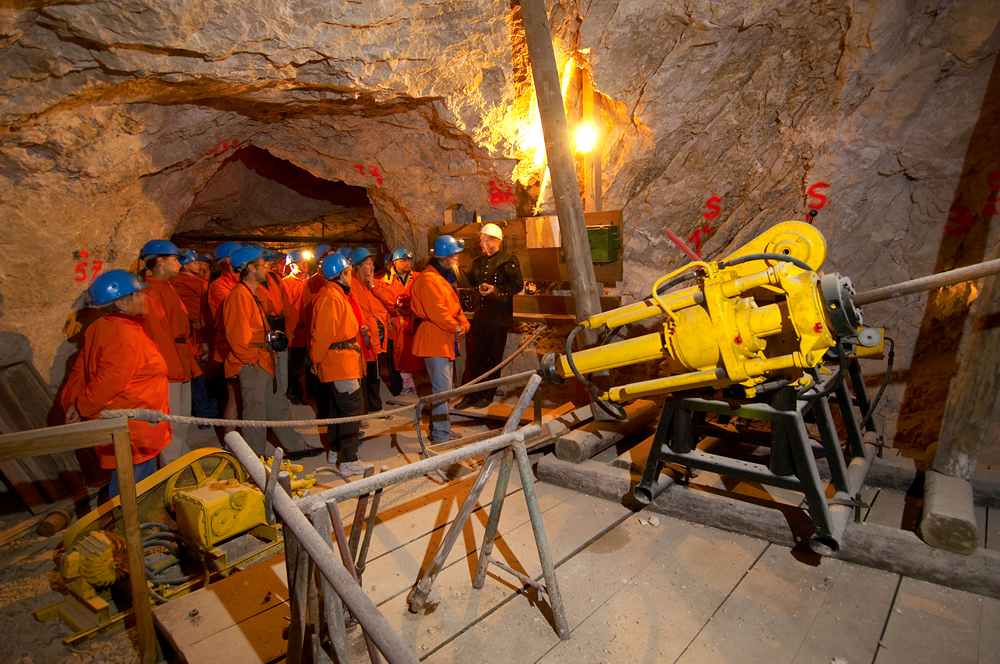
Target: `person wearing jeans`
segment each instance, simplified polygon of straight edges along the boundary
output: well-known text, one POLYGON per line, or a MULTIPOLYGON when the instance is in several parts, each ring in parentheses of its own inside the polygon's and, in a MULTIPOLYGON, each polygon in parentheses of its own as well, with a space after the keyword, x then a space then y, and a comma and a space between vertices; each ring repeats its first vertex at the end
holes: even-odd
MULTIPOLYGON (((418 325, 413 339, 413 355, 423 358, 435 394, 450 390, 453 384, 453 375, 458 337, 466 333, 470 326, 462 310, 455 286, 457 279, 458 256, 464 250, 464 242, 449 235, 443 235, 435 239, 432 258, 427 268, 415 277, 412 289, 411 308, 418 325)), ((432 442, 443 442, 452 438, 447 401, 438 401, 431 409, 430 438, 432 442)))

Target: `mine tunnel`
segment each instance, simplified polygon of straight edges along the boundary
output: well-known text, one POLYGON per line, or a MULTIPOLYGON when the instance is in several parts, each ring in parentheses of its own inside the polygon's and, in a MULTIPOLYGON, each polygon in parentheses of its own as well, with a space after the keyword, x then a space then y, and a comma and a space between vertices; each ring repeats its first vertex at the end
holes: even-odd
POLYGON ((997 662, 1000 651, 1000 159, 1000 5, 994 1, 738 3, 535 0, 438 2, 35 0, 0 4, 0 626, 11 661, 26 662, 628 662, 997 662))

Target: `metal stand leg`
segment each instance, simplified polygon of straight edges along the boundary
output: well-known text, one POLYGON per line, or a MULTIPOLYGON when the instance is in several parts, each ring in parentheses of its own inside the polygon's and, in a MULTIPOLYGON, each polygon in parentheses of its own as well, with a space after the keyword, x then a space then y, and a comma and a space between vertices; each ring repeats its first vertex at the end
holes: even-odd
POLYGON ((675 413, 675 404, 668 398, 664 402, 655 434, 653 439, 640 482, 633 490, 633 497, 636 502, 644 506, 651 502, 654 485, 659 477, 663 465, 662 456, 662 449, 668 443, 673 427, 673 421, 675 413))
MULTIPOLYGON (((329 583, 320 575, 319 581, 322 594, 324 621, 337 663, 345 664, 349 661, 346 641, 345 618, 342 602, 329 583)), ((332 555, 332 531, 331 522, 328 515, 318 510, 310 516, 311 522, 326 543, 331 546, 330 554, 332 555)))
POLYGON ((781 415, 787 428, 792 455, 795 466, 795 474, 799 478, 809 506, 810 516, 815 526, 817 539, 830 542, 832 530, 828 503, 825 497, 809 438, 801 414, 796 412, 781 415))
POLYGON ((472 584, 475 589, 482 589, 493 548, 493 547, 506 494, 513 463, 512 454, 509 450, 504 450, 497 482, 483 541, 477 563, 477 567, 472 584))
MULTIPOLYGON (((334 500, 326 504, 343 565, 357 582, 357 574, 351 554, 341 518, 338 505, 334 500)), ((377 648, 366 630, 364 636, 371 664, 380 664, 382 659, 377 648)))
POLYGON ((522 443, 512 446, 518 465, 522 487, 525 498, 542 568, 545 585, 545 590, 554 618, 556 631, 561 639, 566 640, 571 636, 555 573, 555 566, 551 554, 537 497, 534 488, 534 478, 526 451, 522 443))
POLYGON ((842 414, 852 458, 857 457, 864 457, 864 451, 863 440, 858 420, 853 410, 850 397, 845 383, 842 380, 835 390, 838 405, 842 414))
MULTIPOLYGON (((791 475, 794 471, 795 465, 793 458, 796 432, 792 419, 779 416, 772 421, 772 441, 769 464, 770 471, 776 475, 783 476, 791 475)), ((779 389, 772 399, 772 406, 777 410, 798 415, 795 388, 785 388, 779 389)))
POLYGON ((478 503, 479 497, 486 483, 496 468, 499 461, 499 454, 493 452, 488 459, 471 489, 458 514, 450 527, 427 572, 416 584, 409 594, 407 599, 410 612, 417 613, 423 610, 427 604, 427 600, 436 577, 440 572, 457 539, 473 510, 478 503))
POLYGON ((823 446, 830 470, 831 480, 838 491, 848 491, 847 468, 828 402, 825 396, 814 401, 813 411, 821 436, 823 446))

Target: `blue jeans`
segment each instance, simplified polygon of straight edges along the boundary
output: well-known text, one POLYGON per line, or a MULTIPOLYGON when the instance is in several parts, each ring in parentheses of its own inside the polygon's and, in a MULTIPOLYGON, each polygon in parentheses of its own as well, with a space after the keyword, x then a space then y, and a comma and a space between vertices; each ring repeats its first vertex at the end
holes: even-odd
MULTIPOLYGON (((432 392, 436 394, 453 389, 453 361, 445 357, 424 357, 424 363, 431 382, 432 392)), ((448 441, 450 434, 449 410, 447 400, 435 403, 431 410, 430 438, 432 442, 448 441)))
MULTIPOLYGON (((157 456, 147 461, 133 466, 134 470, 134 478, 136 483, 150 476, 158 470, 157 456)), ((104 486, 99 493, 99 504, 119 495, 118 478, 118 473, 116 469, 111 471, 110 479, 110 483, 104 486)))

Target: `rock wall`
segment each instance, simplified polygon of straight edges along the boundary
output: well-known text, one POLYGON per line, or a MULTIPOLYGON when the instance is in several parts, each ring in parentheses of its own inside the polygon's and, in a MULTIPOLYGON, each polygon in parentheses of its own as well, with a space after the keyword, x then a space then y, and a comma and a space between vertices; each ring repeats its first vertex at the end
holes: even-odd
MULTIPOLYGON (((452 203, 498 218, 516 213, 510 198, 499 196, 522 153, 514 130, 527 111, 530 77, 516 10, 502 0, 354 3, 257 0, 95 0, 69 3, 34 0, 0 6, 0 196, 5 230, 0 237, 0 329, 29 338, 40 372, 59 379, 63 320, 99 261, 122 266, 146 239, 176 231, 182 219, 197 219, 196 196, 238 150, 253 146, 323 179, 364 188, 385 238, 423 246, 426 231, 452 203)), ((777 221, 804 216, 822 203, 816 222, 829 239, 828 267, 851 275, 860 287, 879 285, 977 259, 995 251, 997 232, 985 207, 996 162, 1000 5, 990 0, 923 0, 721 3, 704 0, 556 0, 550 12, 558 46, 589 62, 604 111, 603 183, 605 209, 623 208, 627 226, 625 297, 640 297, 654 278, 684 261, 664 233, 668 227, 715 257, 777 221)), ((896 374, 886 412, 902 411, 905 438, 925 446, 936 434, 932 412, 953 368, 973 289, 959 287, 930 303, 918 296, 870 307, 867 318, 890 324, 898 345, 896 374)))

